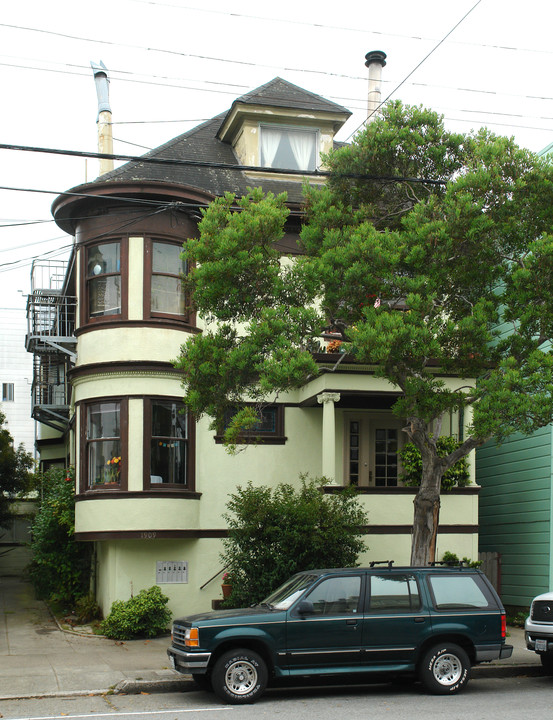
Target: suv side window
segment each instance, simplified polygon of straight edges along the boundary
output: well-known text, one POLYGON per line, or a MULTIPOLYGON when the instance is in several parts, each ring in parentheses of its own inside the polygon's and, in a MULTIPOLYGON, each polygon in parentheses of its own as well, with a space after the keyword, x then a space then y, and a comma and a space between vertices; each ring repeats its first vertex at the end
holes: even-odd
POLYGON ((384 575, 370 575, 370 612, 374 613, 401 612, 410 612, 420 609, 420 596, 416 580, 413 575, 399 574, 388 574, 384 575))
POLYGON ((495 602, 484 582, 478 575, 429 575, 428 580, 431 590, 434 607, 439 610, 474 608, 480 609, 484 608, 495 607, 495 602))
POLYGON ((361 576, 347 576, 345 577, 333 577, 325 579, 314 588, 305 599, 313 604, 314 615, 354 614, 358 612, 361 586, 361 576))

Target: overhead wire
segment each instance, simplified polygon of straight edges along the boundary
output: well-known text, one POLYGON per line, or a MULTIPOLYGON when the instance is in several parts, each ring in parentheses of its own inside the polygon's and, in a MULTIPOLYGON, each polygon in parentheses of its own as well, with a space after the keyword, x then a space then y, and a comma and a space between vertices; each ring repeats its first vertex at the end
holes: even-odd
POLYGON ((354 132, 349 135, 348 140, 364 126, 374 115, 397 91, 426 61, 465 20, 483 0, 478 0, 431 50, 402 80, 370 114, 366 119, 354 132))

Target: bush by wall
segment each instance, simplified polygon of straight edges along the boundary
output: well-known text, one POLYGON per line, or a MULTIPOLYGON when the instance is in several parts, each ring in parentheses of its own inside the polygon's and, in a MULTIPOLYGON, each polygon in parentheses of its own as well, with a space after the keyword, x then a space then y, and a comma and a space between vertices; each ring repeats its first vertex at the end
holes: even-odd
POLYGON ((294 573, 311 568, 356 566, 359 553, 366 548, 363 539, 363 526, 367 524, 367 517, 360 505, 354 488, 347 488, 336 494, 326 495, 321 488, 327 482, 323 479, 313 480, 303 476, 299 490, 288 484, 281 484, 274 488, 248 485, 232 494, 227 506, 230 512, 225 517, 228 524, 228 538, 224 540, 225 550, 221 557, 232 583, 232 594, 225 603, 225 607, 244 607, 259 602, 294 573))
POLYGON ((109 614, 100 625, 100 632, 110 638, 120 640, 127 640, 139 637, 152 637, 162 634, 167 628, 171 619, 171 613, 166 607, 169 599, 161 591, 160 587, 155 585, 150 588, 142 590, 135 596, 126 601, 114 601, 109 614))
POLYGON ((53 468, 37 477, 37 489, 39 496, 39 507, 32 525, 32 539, 31 543, 32 559, 29 568, 30 579, 39 598, 58 602, 64 604, 72 604, 79 598, 88 594, 90 581, 92 547, 91 543, 78 543, 74 537, 75 497, 73 469, 53 468))

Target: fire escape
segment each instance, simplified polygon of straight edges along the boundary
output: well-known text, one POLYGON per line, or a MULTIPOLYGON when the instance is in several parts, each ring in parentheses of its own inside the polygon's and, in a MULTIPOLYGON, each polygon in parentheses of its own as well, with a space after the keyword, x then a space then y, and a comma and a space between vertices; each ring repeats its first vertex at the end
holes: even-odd
POLYGON ((67 262, 58 260, 34 261, 31 272, 31 292, 27 301, 27 318, 28 328, 26 340, 26 349, 33 354, 32 413, 32 417, 41 423, 63 432, 68 428, 70 417, 70 385, 68 381, 68 374, 76 359, 75 315, 76 305, 76 296, 67 294, 70 275, 67 262))

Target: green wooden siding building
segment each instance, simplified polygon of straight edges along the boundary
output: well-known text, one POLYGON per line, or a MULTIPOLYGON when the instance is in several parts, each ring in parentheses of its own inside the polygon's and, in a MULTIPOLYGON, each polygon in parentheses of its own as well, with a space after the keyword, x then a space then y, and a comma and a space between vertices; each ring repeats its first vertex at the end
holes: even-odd
POLYGON ((476 465, 477 481, 481 486, 479 515, 480 527, 479 552, 499 552, 501 557, 501 594, 504 605, 528 607, 533 597, 553 587, 553 539, 551 518, 553 511, 552 479, 553 475, 553 427, 549 425, 530 436, 513 435, 499 447, 492 441, 477 451, 476 465))

